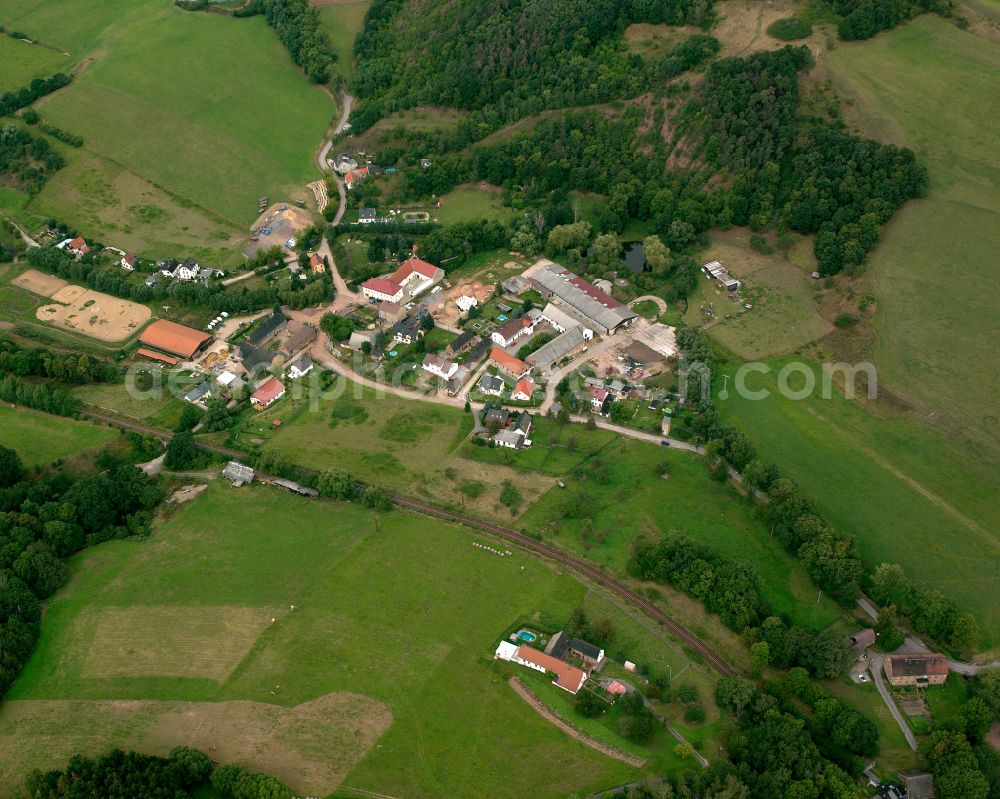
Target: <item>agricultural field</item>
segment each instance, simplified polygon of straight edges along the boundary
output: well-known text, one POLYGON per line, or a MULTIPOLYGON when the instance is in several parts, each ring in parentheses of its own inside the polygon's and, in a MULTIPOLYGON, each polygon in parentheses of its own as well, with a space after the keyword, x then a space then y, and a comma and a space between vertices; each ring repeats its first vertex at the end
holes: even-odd
MULTIPOLYGON (((38 649, 0 709, 0 734, 13 744, 0 753, 0 796, 9 796, 27 769, 55 765, 74 752, 93 753, 115 745, 162 753, 182 741, 208 749, 220 760, 250 763, 286 780, 295 792, 327 796, 338 785, 399 796, 552 797, 617 785, 643 775, 576 742, 544 720, 506 685, 507 672, 491 661, 498 637, 517 620, 565 619, 586 596, 588 611, 595 607, 584 585, 521 553, 503 559, 471 545, 479 537, 440 522, 394 512, 377 518, 360 506, 307 500, 264 487, 235 490, 220 481, 161 521, 149 540, 113 541, 86 552, 72 562, 70 584, 49 604, 38 649), (545 762, 545 769, 512 769, 511 763, 545 762)), ((641 661, 658 646, 643 627, 624 619, 621 628, 641 661)), ((616 615, 610 603, 596 612, 616 615)))
POLYGON ((885 229, 883 242, 872 254, 869 270, 878 302, 874 358, 883 384, 912 404, 915 412, 955 439, 970 438, 978 451, 1000 466, 1000 416, 995 412, 1000 379, 996 352, 982 345, 1000 335, 1000 296, 985 289, 976 268, 992 261, 1000 243, 1000 175, 995 168, 1000 150, 1000 123, 995 114, 982 114, 995 94, 995 76, 1000 68, 1000 48, 937 17, 928 14, 866 43, 840 46, 826 57, 826 67, 841 93, 853 99, 853 112, 847 118, 875 138, 911 147, 930 172, 928 197, 906 205, 885 229))
POLYGON ((266 411, 247 415, 235 436, 237 447, 260 445, 263 449, 282 453, 298 465, 319 470, 341 470, 388 489, 428 496, 442 502, 462 505, 488 515, 501 511, 510 515, 498 502, 502 480, 512 480, 525 501, 518 507, 521 511, 552 484, 549 478, 508 467, 470 462, 459 456, 458 449, 471 431, 474 420, 460 409, 390 394, 377 398, 372 390, 337 378, 329 397, 311 405, 307 395, 297 399, 291 393, 266 411), (479 484, 480 492, 462 492, 462 485, 479 484))
POLYGON ((752 515, 750 506, 731 487, 712 482, 703 462, 694 456, 630 439, 618 439, 581 467, 567 473, 562 479, 567 488, 553 487, 522 518, 519 525, 566 549, 576 551, 597 563, 618 570, 625 570, 635 540, 645 534, 664 534, 676 531, 706 544, 726 558, 748 560, 760 574, 763 591, 777 612, 789 615, 795 622, 816 628, 826 627, 840 615, 836 605, 824 597, 817 602, 816 590, 802 568, 752 515), (657 474, 660 464, 665 462, 669 476, 666 480, 657 474))
MULTIPOLYGON (((821 399, 822 376, 818 365, 806 359, 796 359, 813 370, 817 387, 816 396, 796 401, 779 396, 776 377, 788 360, 767 361, 768 374, 748 374, 746 384, 751 391, 768 390, 771 396, 756 400, 741 396, 734 383, 735 365, 724 367, 721 374, 730 374, 728 398, 715 401, 723 418, 748 432, 762 460, 779 465, 785 474, 795 479, 835 527, 854 533, 863 559, 869 563, 898 562, 919 584, 937 587, 977 616, 982 634, 981 648, 994 651, 1000 644, 1000 612, 993 598, 998 587, 997 560, 1000 489, 995 465, 972 445, 947 441, 930 427, 882 403, 864 406, 847 399, 834 387, 829 399, 821 399)), ((788 383, 795 390, 802 386, 797 377, 788 383)))
MULTIPOLYGON (((182 398, 173 396, 168 393, 169 389, 165 387, 163 396, 131 396, 125 384, 114 384, 92 384, 78 387, 72 390, 73 395, 97 410, 141 421, 152 426, 171 430, 178 424, 182 413, 187 404, 182 398)), ((189 390, 194 384, 185 384, 180 390, 189 390)), ((153 372, 157 367, 150 367, 153 372)))
POLYGON ((363 27, 365 15, 371 4, 371 0, 358 0, 354 2, 313 2, 319 9, 320 18, 330 37, 333 49, 337 56, 337 69, 349 85, 355 74, 355 67, 353 49, 354 40, 363 27))
POLYGON ((59 19, 49 15, 52 5, 35 10, 15 3, 5 22, 15 22, 42 38, 68 36, 64 45, 89 58, 87 64, 70 87, 37 103, 40 113, 55 125, 85 138, 83 150, 66 153, 70 162, 27 209, 63 219, 97 237, 144 252, 177 255, 200 247, 209 252, 229 248, 254 218, 260 194, 292 199, 308 194, 305 184, 315 177, 314 154, 334 112, 329 96, 308 84, 263 18, 239 19, 183 11, 170 4, 146 0, 121 14, 121 3, 107 0, 81 14, 89 20, 79 31, 63 22, 74 15, 61 3, 59 19), (184 64, 184 79, 180 79, 175 64, 184 64), (243 54, 237 61, 228 56, 234 51, 243 54))
POLYGON ((0 35, 0 62, 3 66, 3 70, 0 74, 0 93, 17 90, 28 85, 34 78, 47 78, 60 71, 68 72, 73 62, 56 50, 14 39, 7 35, 0 35))
POLYGON ((19 408, 15 408, 5 404, 0 407, 0 445, 16 450, 26 468, 43 465, 101 446, 117 438, 117 431, 88 422, 59 417, 19 408))

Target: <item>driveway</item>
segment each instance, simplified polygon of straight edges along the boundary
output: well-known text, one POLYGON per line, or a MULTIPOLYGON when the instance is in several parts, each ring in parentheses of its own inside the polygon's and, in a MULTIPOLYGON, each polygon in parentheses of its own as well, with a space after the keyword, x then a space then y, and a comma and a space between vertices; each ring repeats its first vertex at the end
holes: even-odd
POLYGON ((871 673, 878 692, 901 730, 908 744, 913 751, 917 751, 917 741, 912 730, 896 704, 883 678, 883 668, 885 657, 884 653, 871 652, 871 673))

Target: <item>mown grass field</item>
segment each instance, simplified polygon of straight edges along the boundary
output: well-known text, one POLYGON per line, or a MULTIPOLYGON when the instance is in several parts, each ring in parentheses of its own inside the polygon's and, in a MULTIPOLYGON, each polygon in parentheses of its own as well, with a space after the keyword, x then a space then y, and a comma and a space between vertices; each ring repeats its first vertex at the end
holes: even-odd
POLYGON ((329 96, 307 83, 263 18, 233 19, 221 15, 187 12, 157 0, 129 3, 111 0, 96 3, 27 4, 17 0, 6 9, 4 22, 70 49, 74 60, 89 59, 71 87, 39 102, 39 110, 49 121, 84 138, 82 151, 65 148, 69 163, 29 206, 27 210, 62 219, 105 241, 156 256, 194 252, 222 259, 222 251, 233 246, 256 215, 258 197, 306 198, 305 184, 316 176, 313 156, 334 112, 329 96), (79 26, 65 24, 67 19, 81 20, 79 26))
POLYGON ((100 411, 110 411, 116 414, 139 420, 156 427, 172 429, 176 426, 186 404, 183 399, 171 396, 167 393, 169 389, 164 388, 164 396, 160 397, 153 396, 140 398, 133 397, 128 391, 125 384, 98 384, 77 387, 72 393, 80 400, 100 411))
POLYGON ((482 219, 508 221, 515 213, 512 209, 503 207, 501 192, 492 187, 466 186, 456 188, 441 197, 441 207, 431 211, 443 225, 482 219))
POLYGON ((977 447, 975 454, 1000 465, 1000 418, 996 400, 1000 387, 1000 360, 988 343, 1000 336, 1000 296, 989 288, 990 272, 1000 240, 1000 119, 982 110, 993 105, 1000 62, 1000 45, 963 31, 946 20, 928 14, 869 42, 839 46, 827 56, 827 67, 838 89, 854 101, 854 123, 877 138, 911 147, 929 170, 930 186, 927 198, 908 204, 886 228, 883 242, 873 254, 869 269, 878 299, 876 360, 883 383, 915 405, 930 422, 959 440, 967 438, 977 447))
POLYGON ((16 450, 25 466, 43 465, 102 445, 116 438, 117 434, 114 430, 87 422, 38 413, 4 404, 0 408, 0 445, 16 450))
MULTIPOLYGON (((375 517, 358 505, 308 501, 265 487, 235 490, 220 480, 199 498, 176 509, 148 541, 111 541, 74 560, 71 581, 48 608, 38 649, 0 711, 0 730, 6 736, 16 729, 19 744, 0 753, 0 773, 7 795, 26 768, 55 765, 73 750, 98 751, 111 740, 124 747, 141 737, 150 749, 164 748, 163 725, 176 724, 179 736, 194 734, 174 717, 147 719, 161 702, 165 713, 176 715, 178 699, 187 701, 196 715, 204 703, 225 703, 218 711, 248 720, 239 700, 251 700, 280 711, 322 698, 344 697, 370 724, 341 708, 310 736, 280 739, 289 765, 314 769, 318 760, 342 768, 348 786, 397 796, 554 797, 616 785, 639 776, 636 771, 580 745, 544 721, 506 686, 506 673, 491 661, 497 638, 517 619, 565 619, 586 594, 584 585, 523 554, 503 559, 472 546, 472 534, 433 520, 396 513, 375 517), (185 676, 167 649, 142 652, 146 675, 104 677, 85 670, 94 648, 93 620, 142 615, 153 634, 158 627, 176 639, 176 615, 193 614, 202 627, 222 608, 275 615, 235 669, 206 678, 204 668, 216 651, 232 654, 231 634, 245 647, 247 626, 217 624, 216 645, 206 641, 198 666, 185 676), (381 736, 343 740, 336 729, 371 730, 381 717, 380 706, 391 711, 391 726, 381 736), (36 745, 57 719, 73 733, 65 744, 36 745), (120 710, 139 699, 132 727, 122 730, 120 710), (545 768, 511 768, 511 763, 545 763, 545 768)), ((262 752, 278 732, 251 727, 219 729, 235 747, 254 734, 262 752)), ((292 782, 315 795, 326 795, 333 787, 304 781, 300 772, 292 782)), ((641 653, 655 646, 643 641, 641 653)))
POLYGON ((47 78, 59 71, 68 72, 73 65, 71 59, 54 50, 38 45, 14 39, 6 35, 0 35, 0 64, 4 68, 0 72, 0 93, 17 90, 28 85, 34 78, 47 78))
MULTIPOLYGON (((788 359, 768 362, 769 374, 750 374, 745 382, 750 391, 770 390, 769 398, 757 400, 742 397, 734 382, 735 366, 721 369, 729 376, 729 399, 716 401, 724 418, 749 432, 763 461, 778 464, 785 474, 794 478, 834 526, 855 533, 862 556, 867 563, 898 562, 919 584, 937 587, 977 616, 982 633, 982 649, 992 649, 1000 645, 1000 610, 993 598, 1000 583, 996 569, 999 490, 994 466, 900 412, 882 411, 879 415, 848 400, 835 389, 828 400, 820 398, 822 379, 818 366, 807 361, 816 376, 816 397, 795 402, 779 395, 776 376, 788 359)), ((802 384, 791 380, 793 390, 802 384)))
POLYGON ((319 6, 320 18, 330 37, 333 49, 337 56, 337 69, 349 85, 354 76, 355 68, 353 49, 354 40, 363 27, 365 15, 371 4, 371 0, 359 0, 355 2, 338 3, 319 6))
POLYGON ((837 619, 839 609, 825 597, 817 604, 817 592, 802 568, 751 514, 751 508, 729 487, 712 482, 702 460, 688 453, 675 452, 631 439, 623 439, 602 451, 599 457, 607 472, 599 479, 590 468, 594 462, 563 477, 567 488, 554 487, 523 516, 521 526, 542 532, 545 538, 564 548, 579 552, 601 565, 624 571, 635 540, 644 534, 679 532, 706 544, 726 558, 750 561, 761 576, 763 590, 776 611, 786 614, 797 622, 821 629, 837 619), (662 461, 668 462, 669 480, 657 476, 656 467, 662 461))

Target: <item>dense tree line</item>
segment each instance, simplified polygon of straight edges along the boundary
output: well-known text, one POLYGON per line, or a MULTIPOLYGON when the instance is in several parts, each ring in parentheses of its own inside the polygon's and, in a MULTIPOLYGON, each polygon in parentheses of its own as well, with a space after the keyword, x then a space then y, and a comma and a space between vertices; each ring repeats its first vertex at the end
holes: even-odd
POLYGON ((237 12, 235 16, 246 16, 263 13, 268 25, 272 27, 296 64, 303 69, 310 81, 322 84, 328 83, 331 79, 336 58, 330 39, 323 27, 317 9, 309 6, 307 0, 253 0, 237 12))
POLYGON ((553 108, 608 102, 640 95, 660 76, 678 69, 676 61, 648 64, 636 55, 621 55, 618 45, 622 30, 632 22, 708 25, 712 17, 712 0, 668 0, 656 3, 645 0, 594 0, 583 4, 569 0, 514 0, 499 13, 485 13, 480 3, 464 2, 441 5, 424 2, 415 8, 397 0, 376 0, 367 13, 364 28, 353 45, 359 68, 352 87, 363 101, 351 117, 354 128, 362 131, 390 112, 428 103, 472 111, 462 128, 472 142, 512 121, 553 108))
POLYGON ((460 266, 470 254, 506 247, 510 244, 510 230, 496 221, 482 220, 475 220, 441 227, 433 231, 420 242, 419 253, 420 257, 438 265, 447 272, 460 266))
POLYGON ((290 280, 285 287, 263 286, 252 289, 243 288, 228 290, 218 284, 203 285, 199 282, 158 283, 154 286, 136 283, 120 272, 102 268, 86 260, 77 261, 68 253, 53 247, 39 247, 29 251, 28 260, 33 265, 71 281, 83 284, 95 290, 140 303, 149 303, 156 300, 166 300, 181 307, 204 307, 216 312, 240 313, 261 310, 278 304, 297 309, 319 304, 332 299, 334 291, 329 275, 310 276, 307 281, 290 280))
POLYGON ((737 776, 748 789, 748 799, 773 799, 777 797, 799 797, 811 799, 854 799, 861 794, 850 775, 838 765, 825 757, 815 741, 805 720, 790 707, 781 705, 776 697, 757 688, 752 682, 739 676, 721 679, 715 688, 718 705, 736 714, 739 727, 729 740, 728 751, 737 776))
POLYGON ((48 141, 41 137, 35 137, 17 124, 8 123, 0 126, 0 176, 6 176, 11 181, 31 194, 36 194, 53 172, 60 170, 65 164, 63 157, 51 147, 48 141))
POLYGON ((23 87, 15 92, 9 91, 0 96, 0 116, 9 116, 19 109, 30 105, 42 97, 68 85, 71 81, 71 76, 59 72, 46 79, 36 78, 32 80, 28 86, 23 87))
POLYGON ((870 38, 881 31, 893 28, 912 17, 930 11, 948 15, 954 7, 952 0, 828 0, 827 4, 838 15, 842 17, 838 25, 838 35, 843 40, 857 40, 870 38))
MULTIPOLYGON (((994 708, 980 696, 973 696, 960 707, 955 715, 938 725, 921 746, 921 752, 934 779, 937 796, 941 799, 995 799, 1000 793, 1000 757, 985 740, 992 723, 997 720, 994 708)), ((985 679, 980 676, 973 684, 985 679)))
POLYGON ((79 406, 79 401, 67 390, 40 382, 28 382, 8 373, 0 379, 0 401, 6 402, 57 415, 68 416, 75 414, 79 406))
POLYGON ((71 758, 65 768, 46 772, 35 771, 25 782, 30 799, 187 799, 202 795, 209 789, 222 799, 291 799, 291 791, 281 781, 236 765, 215 766, 209 757, 199 750, 186 747, 176 747, 166 758, 116 750, 94 759, 77 755, 71 758))
POLYGON ((64 584, 67 574, 65 559, 84 548, 110 539, 145 534, 152 520, 152 511, 162 498, 162 493, 143 472, 115 456, 104 454, 98 458, 102 473, 77 478, 66 472, 50 472, 37 479, 24 479, 24 471, 12 451, 0 447, 0 541, 0 696, 7 689, 29 657, 37 639, 41 603, 64 584))
POLYGON ((119 372, 112 364, 100 361, 87 354, 59 354, 40 348, 23 348, 8 339, 0 339, 0 371, 11 373, 19 377, 34 376, 49 378, 64 383, 92 383, 113 381, 119 372))

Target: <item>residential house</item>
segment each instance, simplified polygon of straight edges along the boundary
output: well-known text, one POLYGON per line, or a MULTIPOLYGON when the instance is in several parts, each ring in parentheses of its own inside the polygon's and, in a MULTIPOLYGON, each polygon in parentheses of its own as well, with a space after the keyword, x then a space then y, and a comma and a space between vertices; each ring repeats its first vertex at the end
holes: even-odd
POLYGON ((498 429, 506 428, 510 421, 511 417, 509 412, 502 408, 490 408, 483 417, 483 424, 488 427, 498 429))
POLYGON ((120 264, 123 269, 130 272, 134 270, 138 262, 138 258, 134 255, 130 254, 125 254, 121 256, 120 264))
POLYGON ((535 388, 535 382, 529 377, 523 377, 516 385, 511 395, 511 400, 525 402, 530 401, 535 388))
POLYGON ((530 372, 530 368, 522 361, 514 356, 509 354, 499 346, 493 346, 489 358, 500 370, 508 374, 515 379, 519 379, 530 372))
POLYGON ((933 775, 929 773, 917 770, 908 770, 897 773, 904 786, 907 799, 932 799, 936 796, 934 786, 933 775))
POLYGON ((223 475, 234 487, 251 484, 255 476, 255 471, 253 468, 235 461, 230 461, 223 471, 223 475))
POLYGON ((555 674, 554 684, 574 695, 581 689, 587 678, 586 674, 581 670, 550 655, 523 644, 518 646, 508 641, 501 641, 495 652, 495 658, 515 663, 543 673, 551 673, 555 674))
POLYGON ((326 272, 326 264, 323 258, 319 254, 314 252, 315 253, 310 253, 309 262, 311 272, 315 274, 320 274, 326 272))
POLYGON ((451 380, 459 368, 458 364, 436 355, 429 354, 426 355, 422 365, 423 370, 427 371, 445 380, 451 380))
POLYGON ((367 165, 347 172, 344 176, 344 181, 347 189, 349 190, 366 178, 369 172, 367 165))
POLYGON ((901 784, 894 781, 890 781, 880 784, 875 791, 875 796, 881 799, 908 799, 905 788, 901 784))
POLYGON ((412 315, 399 322, 391 328, 391 332, 393 340, 405 344, 410 344, 423 337, 425 333, 421 325, 420 319, 416 315, 412 315))
POLYGON ((479 336, 473 331, 465 331, 455 339, 449 343, 444 352, 447 357, 454 358, 472 348, 479 339, 479 336))
POLYGON ((268 408, 278 400, 285 395, 286 391, 284 384, 275 378, 270 378, 259 388, 250 397, 251 404, 254 409, 259 411, 268 408))
POLYGON ((382 278, 372 278, 367 280, 361 285, 362 293, 371 300, 396 303, 402 299, 404 291, 402 286, 388 279, 382 278))
POLYGON ((497 376, 486 374, 481 379, 477 385, 477 390, 484 394, 501 397, 505 388, 505 384, 503 380, 497 376))
POLYGON ((197 386, 186 394, 184 399, 188 402, 195 404, 204 404, 204 401, 212 396, 212 387, 208 382, 203 382, 197 386))
POLYGON ((169 276, 176 280, 187 281, 192 281, 198 278, 202 271, 200 266, 195 259, 189 257, 182 263, 175 267, 169 276))
POLYGON ((242 388, 245 384, 242 378, 230 371, 226 370, 219 374, 216 381, 221 387, 231 395, 242 388))
POLYGON ((890 684, 895 687, 902 686, 911 686, 924 687, 930 685, 943 685, 946 681, 949 670, 946 655, 937 653, 915 654, 892 654, 885 658, 884 672, 890 684))
POLYGON ((66 247, 66 250, 70 253, 77 256, 84 256, 90 252, 90 248, 82 236, 77 236, 70 241, 66 247))
POLYGON ((359 223, 364 224, 370 224, 378 221, 375 208, 363 208, 359 210, 358 219, 359 223))
POLYGON ((411 258, 401 264, 399 268, 389 276, 388 280, 405 288, 409 297, 415 297, 443 280, 445 273, 441 268, 419 258, 411 258))
POLYGON ((532 442, 529 437, 532 424, 530 415, 526 412, 518 415, 515 422, 505 429, 500 430, 494 435, 494 440, 497 445, 507 448, 516 449, 530 447, 532 442))
POLYGON ((377 309, 379 321, 385 324, 393 325, 405 318, 407 314, 407 309, 402 305, 396 302, 388 301, 384 301, 378 304, 377 309))
POLYGON ((502 326, 491 334, 491 340, 496 344, 502 347, 506 348, 511 346, 520 338, 527 335, 531 335, 534 331, 534 327, 530 318, 526 317, 509 320, 502 326))
POLYGON ((466 313, 479 305, 478 301, 474 296, 468 295, 462 295, 455 301, 457 306, 461 312, 466 313))
POLYGON ((599 388, 592 386, 587 386, 586 390, 590 396, 592 412, 607 416, 610 411, 610 406, 613 401, 608 388, 599 388))
POLYGON ((315 363, 307 356, 303 356, 291 364, 286 373, 286 377, 293 379, 299 379, 308 373, 313 370, 315 363))
POLYGON ((359 163, 356 160, 345 153, 339 153, 334 160, 334 168, 336 172, 342 175, 347 173, 357 168, 359 163))

